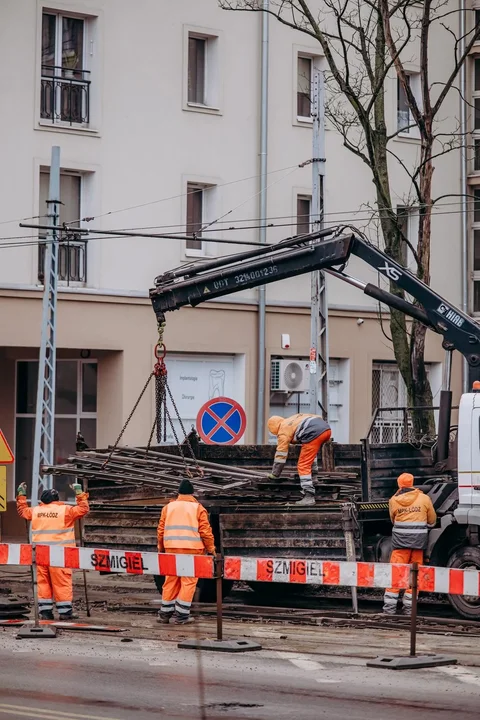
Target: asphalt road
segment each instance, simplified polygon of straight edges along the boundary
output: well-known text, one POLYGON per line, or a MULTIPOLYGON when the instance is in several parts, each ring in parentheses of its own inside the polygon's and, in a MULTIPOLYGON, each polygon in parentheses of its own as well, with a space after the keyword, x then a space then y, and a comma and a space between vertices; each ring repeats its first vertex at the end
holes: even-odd
POLYGON ((171 642, 137 640, 124 644, 118 637, 81 636, 65 633, 53 640, 17 640, 13 629, 0 633, 0 720, 38 719, 47 720, 149 720, 155 718, 182 720, 238 718, 253 720, 318 720, 322 718, 340 720, 445 720, 454 714, 464 720, 478 720, 478 701, 480 689, 480 668, 450 667, 432 670, 399 672, 367 669, 362 659, 333 658, 318 660, 318 656, 274 650, 238 655, 230 655, 180 650, 171 642))

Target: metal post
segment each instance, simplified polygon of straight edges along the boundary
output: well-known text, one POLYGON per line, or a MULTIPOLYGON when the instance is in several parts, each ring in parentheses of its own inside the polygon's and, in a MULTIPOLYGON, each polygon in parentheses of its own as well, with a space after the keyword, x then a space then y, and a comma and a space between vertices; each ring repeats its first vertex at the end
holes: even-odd
MULTIPOLYGON (((269 0, 263 0, 261 52, 261 102, 260 125, 260 199, 259 216, 260 223, 259 237, 260 243, 266 243, 267 195, 267 169, 268 147, 268 72, 269 50, 269 0)), ((264 444, 265 399, 266 351, 266 288, 263 284, 258 290, 258 388, 257 411, 256 438, 257 444, 264 444)))
POLYGON ((446 391, 450 391, 451 385, 452 360, 452 350, 445 350, 445 358, 443 372, 443 385, 442 390, 446 391))
MULTIPOLYGON (((87 571, 83 569, 83 581, 85 598, 86 606, 87 617, 91 617, 91 612, 88 592, 87 577, 87 571)), ((83 519, 79 519, 80 547, 84 547, 83 519)))
POLYGON ((216 600, 217 622, 217 641, 223 641, 223 619, 222 610, 223 598, 222 575, 222 557, 220 553, 217 553, 215 561, 216 587, 216 600))
MULTIPOLYGON (((356 552, 354 538, 354 508, 353 503, 344 503, 342 506, 342 521, 344 532, 346 551, 346 559, 350 562, 356 562, 356 552)), ((352 606, 354 615, 358 615, 358 597, 357 588, 352 586, 351 590, 352 598, 352 606)))
MULTIPOLYGON (((328 364, 329 360, 328 335, 328 310, 326 279, 324 271, 316 271, 311 274, 311 333, 310 366, 310 413, 319 415, 319 408, 324 419, 328 419, 328 364)), ((324 105, 324 77, 321 71, 314 69, 313 76, 312 108, 313 128, 313 168, 311 218, 312 232, 324 227, 324 190, 325 168, 325 128, 324 105)))
POLYGON ((418 563, 412 563, 411 570, 411 580, 412 598, 411 621, 410 648, 410 657, 416 657, 416 634, 417 612, 418 586, 418 563))
POLYGON ((34 449, 32 473, 32 485, 31 506, 38 505, 39 487, 52 488, 52 476, 42 477, 40 473, 41 465, 54 465, 54 433, 55 399, 56 349, 57 280, 58 276, 58 234, 56 228, 58 224, 60 196, 60 147, 52 147, 48 208, 48 224, 53 228, 47 232, 45 251, 43 307, 37 393, 34 449))

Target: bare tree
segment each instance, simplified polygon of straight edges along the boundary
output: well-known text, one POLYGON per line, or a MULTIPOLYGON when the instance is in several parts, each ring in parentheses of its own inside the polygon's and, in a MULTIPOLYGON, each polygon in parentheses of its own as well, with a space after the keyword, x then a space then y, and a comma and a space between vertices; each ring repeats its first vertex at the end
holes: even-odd
MULTIPOLYGON (((407 248, 413 259, 415 272, 425 283, 430 284, 431 225, 433 207, 441 198, 433 196, 433 180, 435 160, 456 149, 466 150, 467 138, 461 135, 459 122, 450 118, 447 133, 442 112, 452 93, 460 94, 457 83, 461 69, 480 33, 480 27, 473 27, 461 38, 458 3, 451 0, 301 0, 270 0, 267 10, 262 0, 219 0, 220 6, 226 10, 268 12, 284 25, 312 37, 319 43, 326 65, 327 104, 326 116, 342 137, 344 146, 369 168, 375 188, 375 207, 386 253, 401 264, 406 264, 407 248), (418 237, 413 243, 404 231, 404 223, 392 199, 390 168, 393 159, 400 164, 408 179, 410 190, 404 204, 419 209, 418 237), (408 111, 393 130, 386 121, 385 97, 387 89, 397 80, 408 111), (401 133, 413 129, 420 145, 416 160, 409 164, 395 150, 392 140, 401 133), (431 80, 432 70, 431 48, 432 36, 451 57, 448 77, 431 80), (411 85, 408 64, 414 58, 418 65, 418 93, 411 85)), ((390 310, 390 333, 396 360, 407 389, 409 404, 415 407, 433 405, 432 394, 424 363, 426 327, 414 320, 411 324, 399 311, 390 310)), ((416 412, 414 416, 415 431, 422 434, 434 434, 433 413, 416 412)), ((390 291, 403 298, 404 292, 391 282, 390 291)))

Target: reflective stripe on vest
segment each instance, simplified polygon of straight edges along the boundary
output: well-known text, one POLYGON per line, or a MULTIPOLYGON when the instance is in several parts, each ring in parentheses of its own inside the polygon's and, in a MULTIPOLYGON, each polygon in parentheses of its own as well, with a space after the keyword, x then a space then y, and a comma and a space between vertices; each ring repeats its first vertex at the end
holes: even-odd
POLYGON ((40 505, 33 508, 31 526, 33 543, 49 545, 75 546, 75 532, 74 527, 65 527, 65 515, 67 506, 59 503, 51 503, 47 505, 40 505))
POLYGON ((392 547, 396 549, 426 549, 428 544, 428 530, 427 523, 423 521, 395 521, 392 533, 392 547))
POLYGON ((198 528, 198 503, 179 500, 175 500, 167 505, 164 536, 164 544, 165 548, 192 549, 198 550, 203 548, 203 541, 200 536, 198 528))

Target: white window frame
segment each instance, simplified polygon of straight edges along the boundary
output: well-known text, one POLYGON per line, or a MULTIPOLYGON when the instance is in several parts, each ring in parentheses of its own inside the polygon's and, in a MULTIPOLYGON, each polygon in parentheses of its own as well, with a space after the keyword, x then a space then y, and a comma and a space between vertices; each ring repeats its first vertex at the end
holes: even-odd
MULTIPOLYGON (((395 75, 396 88, 395 99, 395 129, 398 134, 396 138, 403 139, 408 139, 417 140, 420 138, 419 129, 414 120, 410 107, 408 108, 409 120, 409 127, 403 130, 399 130, 398 113, 399 115, 398 98, 398 93, 400 86, 400 81, 397 75, 395 75)), ((420 109, 421 107, 421 98, 420 75, 419 70, 411 70, 407 69, 406 73, 410 80, 410 87, 420 109)))
POLYGON ((292 75, 293 79, 292 86, 292 125, 299 127, 306 127, 311 128, 313 121, 313 117, 308 117, 298 116, 297 109, 298 75, 298 59, 302 57, 311 60, 311 87, 313 87, 313 71, 322 69, 323 55, 318 54, 313 47, 294 45, 292 57, 292 75))
MULTIPOLYGON (((185 188, 184 217, 182 224, 185 223, 186 228, 187 214, 188 190, 189 186, 194 186, 202 191, 202 226, 206 225, 210 222, 215 219, 217 200, 217 183, 209 182, 205 180, 201 181, 191 178, 186 180, 185 188)), ((184 254, 185 258, 200 257, 205 257, 214 254, 213 243, 204 241, 203 238, 198 238, 201 242, 201 248, 196 249, 187 247, 187 241, 185 241, 184 248, 184 254)))
POLYGON ((190 25, 183 25, 183 100, 182 107, 184 111, 197 112, 218 115, 222 114, 223 97, 222 76, 223 34, 221 30, 190 25), (189 46, 190 37, 206 40, 205 63, 205 74, 204 85, 205 103, 199 103, 189 102, 188 97, 189 46))
POLYGON ((103 73, 102 60, 102 49, 100 41, 103 25, 103 9, 91 7, 87 9, 84 4, 77 0, 72 3, 64 0, 56 0, 51 5, 41 0, 37 0, 36 66, 35 107, 34 130, 45 132, 61 132, 66 134, 99 136, 101 128, 102 116, 101 77, 103 73), (41 117, 42 40, 42 21, 44 13, 66 17, 72 17, 84 20, 84 65, 83 70, 90 72, 89 111, 89 123, 71 125, 67 122, 53 121, 41 117))
POLYGON ((298 233, 298 224, 299 226, 298 217, 298 200, 307 200, 309 203, 309 216, 308 221, 309 233, 312 229, 311 217, 312 219, 312 194, 307 192, 297 192, 295 195, 295 209, 294 207, 295 212, 296 224, 295 232, 298 233))

